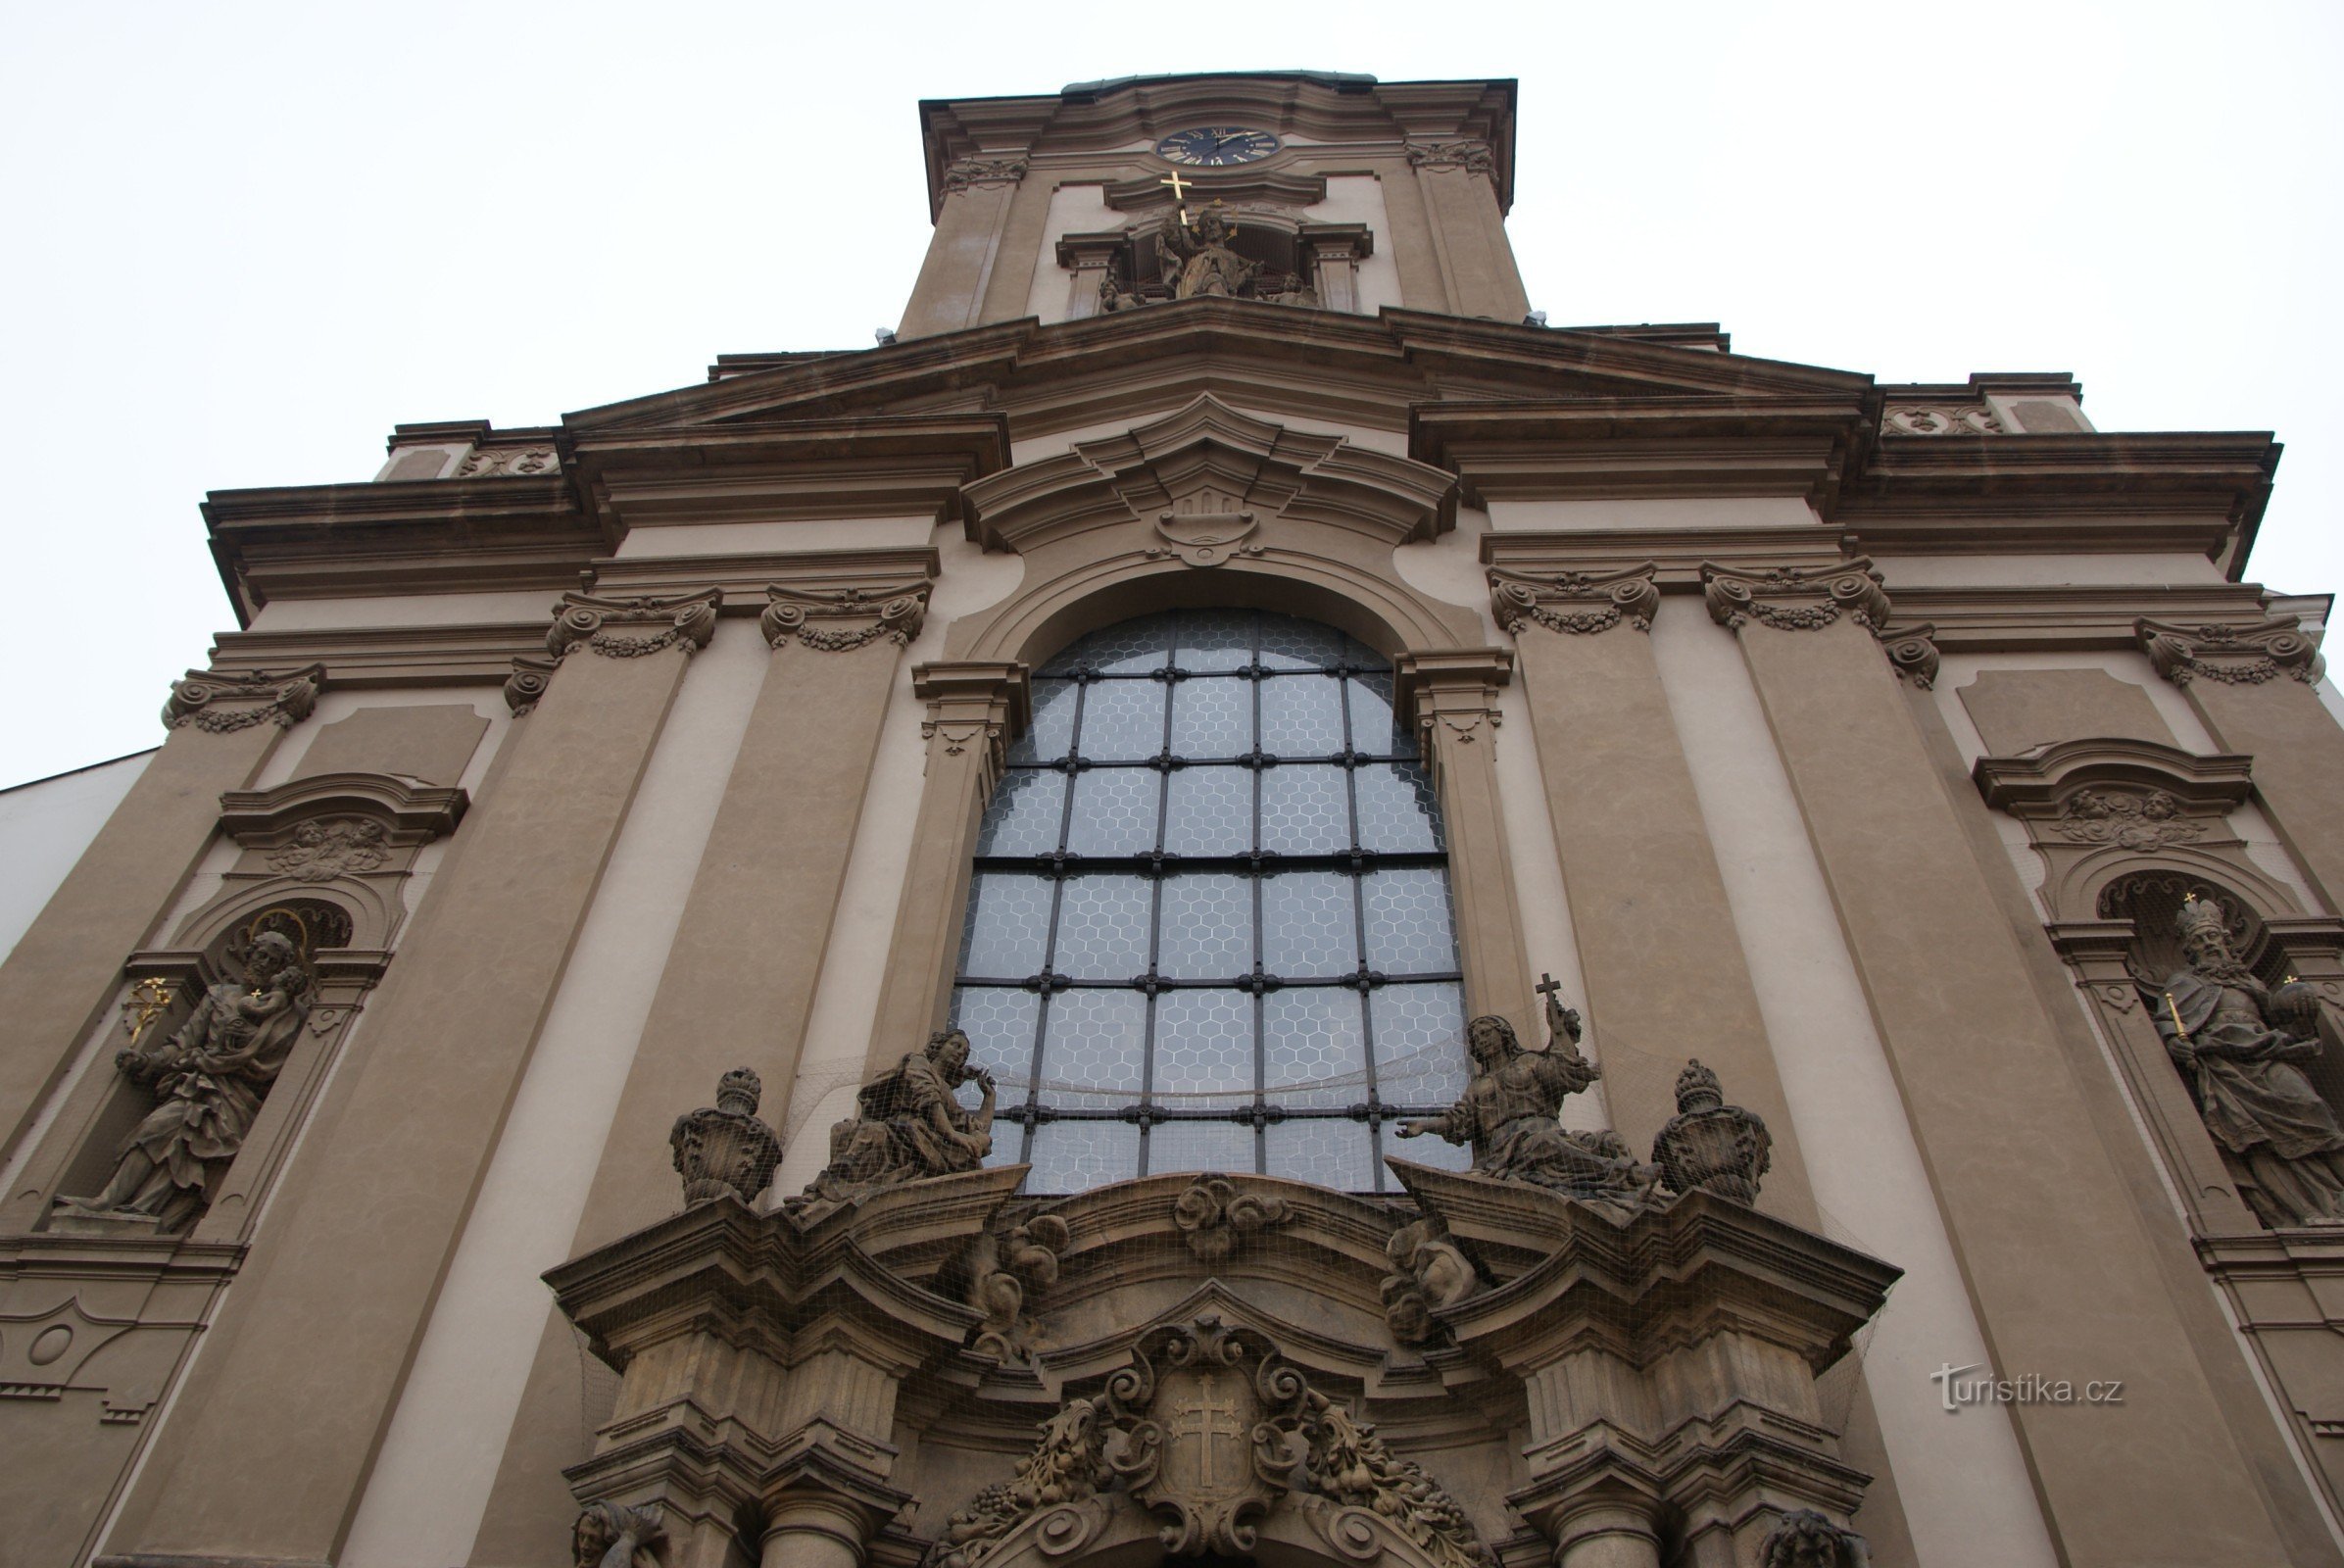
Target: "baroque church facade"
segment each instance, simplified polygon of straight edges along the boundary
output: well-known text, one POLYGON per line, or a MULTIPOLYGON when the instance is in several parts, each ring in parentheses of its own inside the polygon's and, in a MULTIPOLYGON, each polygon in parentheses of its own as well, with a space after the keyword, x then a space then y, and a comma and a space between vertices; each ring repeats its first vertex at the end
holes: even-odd
POLYGON ((169 691, 159 751, 48 791, 64 829, 0 977, 0 1561, 130 1568, 1798 1568, 2344 1563, 2344 738, 2317 651, 2327 600, 2273 594, 2247 573, 2279 449, 2267 433, 2100 433, 2064 373, 1917 385, 1738 355, 1712 324, 1552 328, 1531 312, 1509 247, 1515 84, 1285 74, 1136 78, 920 106, 935 237, 899 330, 871 350, 725 356, 705 382, 528 427, 403 424, 373 481, 213 494, 203 512, 238 624, 169 691))

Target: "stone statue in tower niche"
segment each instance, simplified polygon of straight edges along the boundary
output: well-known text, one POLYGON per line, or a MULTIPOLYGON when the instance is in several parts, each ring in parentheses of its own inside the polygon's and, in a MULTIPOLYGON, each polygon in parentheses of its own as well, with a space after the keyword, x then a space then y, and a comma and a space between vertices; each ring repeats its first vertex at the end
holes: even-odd
POLYGON ((1703 1189, 1744 1204, 1754 1204, 1762 1178, 1771 1165, 1771 1135, 1759 1115, 1725 1102, 1718 1075, 1694 1058, 1678 1077, 1675 1091, 1678 1112, 1655 1137, 1651 1161, 1660 1168, 1664 1187, 1678 1195, 1703 1189))
POLYGON ((913 1180, 976 1170, 991 1152, 997 1090, 991 1072, 968 1061, 970 1044, 964 1032, 952 1030, 936 1032, 922 1050, 907 1054, 899 1065, 858 1091, 856 1116, 833 1125, 830 1163, 791 1206, 816 1201, 855 1202, 873 1192, 913 1180), (973 1112, 959 1101, 957 1089, 972 1081, 980 1087, 981 1103, 973 1112))
POLYGON ((2297 1064, 2320 1056, 2318 997, 2311 987, 2295 982, 2269 989, 2236 959, 2220 906, 2191 897, 2176 920, 2185 966, 2157 987, 2141 989, 2173 1060, 2193 1084, 2202 1117, 2213 1136, 2253 1181, 2248 1200, 2267 1226, 2344 1226, 2344 1133, 2333 1111, 2297 1064))
POLYGON ((1397 1133, 1403 1139, 1434 1133, 1451 1143, 1472 1145, 1476 1174, 1544 1187, 1578 1199, 1636 1210, 1657 1204, 1658 1170, 1636 1159, 1615 1133, 1564 1131, 1557 1119, 1564 1101, 1598 1080, 1601 1071, 1577 1051, 1583 1028, 1577 1010, 1561 1005, 1547 980, 1549 1040, 1543 1051, 1522 1047, 1510 1022, 1495 1014, 1477 1017, 1467 1025, 1467 1048, 1475 1072, 1463 1098, 1438 1117, 1401 1122, 1397 1133))
POLYGON ((1237 225, 1216 199, 1184 221, 1185 208, 1168 213, 1158 231, 1165 259, 1165 284, 1177 300, 1204 295, 1235 297, 1246 294, 1260 264, 1242 257, 1234 248, 1237 225))
POLYGON ((183 1026, 157 1050, 128 1049, 117 1054, 116 1065, 123 1075, 155 1092, 157 1103, 122 1144, 113 1177, 94 1197, 59 1199, 59 1214, 151 1218, 159 1232, 181 1231, 204 1207, 212 1189, 241 1148, 271 1083, 281 1069, 312 1010, 313 976, 292 940, 274 930, 254 936, 243 959, 244 979, 220 981, 208 989, 183 1026))

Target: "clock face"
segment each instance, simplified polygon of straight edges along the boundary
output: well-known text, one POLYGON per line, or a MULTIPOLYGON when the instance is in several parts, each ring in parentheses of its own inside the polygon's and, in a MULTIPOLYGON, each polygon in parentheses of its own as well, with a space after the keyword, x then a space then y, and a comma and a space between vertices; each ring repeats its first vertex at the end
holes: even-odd
POLYGON ((1282 143, 1273 133, 1234 126, 1189 128, 1166 135, 1155 145, 1157 155, 1173 163, 1200 167, 1228 167, 1261 159, 1277 151, 1282 143))

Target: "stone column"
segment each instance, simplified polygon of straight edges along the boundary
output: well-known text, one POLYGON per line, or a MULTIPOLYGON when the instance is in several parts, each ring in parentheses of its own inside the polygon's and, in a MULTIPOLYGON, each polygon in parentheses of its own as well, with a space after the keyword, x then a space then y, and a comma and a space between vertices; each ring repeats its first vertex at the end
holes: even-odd
POLYGON ((1023 156, 966 158, 945 170, 934 235, 900 327, 900 335, 906 339, 955 331, 980 323, 988 284, 999 259, 1012 200, 1028 168, 1023 156))
POLYGON ((1596 1054, 1608 1062, 1604 1094, 1616 1130, 1639 1155, 1675 1110, 1671 1085, 1686 1057, 1697 1055, 1730 1085, 1737 1102, 1762 1116, 1773 1135, 1775 1168, 1761 1200, 1769 1210, 1813 1223, 1813 1197, 1715 857, 1648 638, 1650 619, 1660 601, 1652 563, 1618 570, 1537 574, 1500 565, 1489 573, 1498 623, 1514 635, 1583 967, 1596 1054), (1634 1074, 1606 1044, 1621 1044, 1642 1055, 1634 1074))
POLYGON ((1703 566, 1710 612, 1736 633, 1838 912, 1999 1376, 2125 1380, 2123 1405, 2012 1404, 2008 1409, 2066 1562, 2113 1567, 2149 1561, 2289 1561, 2289 1552, 2170 1297, 2154 1249, 2182 1242, 2152 1233, 2102 1138, 2134 1138, 2130 1126, 2098 1127, 1982 863, 1975 855, 1879 634, 1890 607, 1877 574, 1861 560, 1831 569, 1703 566))
POLYGON ((1494 767, 1498 723, 1497 691, 1510 680, 1514 655, 1503 648, 1401 654, 1396 665, 1396 683, 1404 715, 1412 712, 1425 760, 1439 791, 1449 853, 1451 890, 1468 1017, 1493 1012, 1509 1019, 1523 1039, 1533 1039, 1538 1016, 1520 929, 1519 905, 1494 767))
MULTIPOLYGON (((773 652, 607 1139, 571 1250, 595 1250, 673 1209, 673 1192, 646 1175, 665 1167, 674 1116, 729 1068, 746 1063, 763 1077, 765 1119, 785 1127, 814 987, 828 942, 901 651, 920 630, 929 589, 926 582, 880 583, 851 593, 771 586, 761 625, 773 652)), ((574 1339, 558 1317, 549 1318, 472 1555, 479 1564, 509 1564, 542 1559, 559 1547, 577 1509, 559 1472, 577 1452, 578 1368, 574 1339)))
POLYGON ((1485 141, 1464 139, 1409 142, 1406 151, 1424 196, 1426 214, 1454 313, 1520 324, 1529 313, 1527 297, 1506 237, 1496 192, 1494 153, 1485 141))
POLYGON ((921 800, 886 968, 886 992, 880 1000, 867 1057, 874 1068, 892 1063, 945 1023, 970 880, 970 859, 984 808, 1004 767, 1007 744, 1030 720, 1030 689, 1025 665, 1003 662, 940 662, 919 665, 913 670, 915 694, 926 702, 928 716, 921 726, 927 749, 921 800))
POLYGON ((107 1544, 110 1552, 324 1562, 336 1557, 459 1234, 577 932, 693 651, 711 637, 718 595, 714 591, 673 599, 613 601, 567 595, 548 641, 560 663, 515 730, 370 1005, 365 1052, 344 1063, 305 1134, 256 1244, 107 1544))
POLYGON ((0 1158, 11 1152, 95 1025, 113 1004, 125 960, 168 908, 214 839, 223 792, 249 787, 286 728, 310 714, 325 675, 321 664, 300 670, 239 676, 191 671, 174 686, 162 717, 171 732, 0 969, 0 1158))
POLYGON ((2323 673, 2322 660, 2293 617, 2241 626, 2177 626, 2143 618, 2135 628, 2157 671, 2178 686, 2222 750, 2252 756, 2255 789, 2277 834, 2315 881, 2332 912, 2344 913, 2344 729, 2313 690, 2323 673))

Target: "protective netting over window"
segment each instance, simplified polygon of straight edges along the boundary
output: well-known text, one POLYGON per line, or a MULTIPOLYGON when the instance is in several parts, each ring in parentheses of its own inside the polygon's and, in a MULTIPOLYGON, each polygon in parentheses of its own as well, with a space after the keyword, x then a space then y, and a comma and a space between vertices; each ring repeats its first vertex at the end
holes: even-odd
MULTIPOLYGON (((1396 725, 1389 662, 1334 629, 1268 612, 1225 611, 1164 613, 1111 627, 1071 644, 1034 679, 1034 725, 1015 747, 980 831, 953 1005, 954 1021, 1002 1086, 993 1161, 1032 1163, 1028 1192, 1056 1193, 1165 1171, 1263 1172, 1363 1193, 1387 1187, 1382 1147, 1392 1120, 1445 1108, 1465 1085, 1462 997, 1440 810, 1413 739, 1396 725)), ((1461 1166, 1467 1152, 1420 1140, 1409 1157, 1461 1166)))

